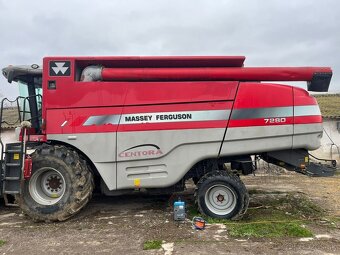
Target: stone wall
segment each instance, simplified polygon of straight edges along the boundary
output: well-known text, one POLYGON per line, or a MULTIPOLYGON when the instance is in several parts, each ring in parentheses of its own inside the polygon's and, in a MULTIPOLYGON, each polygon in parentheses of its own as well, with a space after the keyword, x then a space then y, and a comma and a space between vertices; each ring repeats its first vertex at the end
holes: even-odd
POLYGON ((337 130, 337 125, 338 121, 340 124, 340 119, 333 119, 325 118, 323 121, 324 130, 325 130, 321 141, 322 145, 319 149, 311 152, 311 154, 316 156, 319 157, 337 159, 339 165, 340 163, 340 157, 339 152, 336 146, 332 145, 333 141, 335 143, 334 144, 338 146, 340 151, 340 130, 337 130), (327 135, 328 133, 329 137, 327 135))

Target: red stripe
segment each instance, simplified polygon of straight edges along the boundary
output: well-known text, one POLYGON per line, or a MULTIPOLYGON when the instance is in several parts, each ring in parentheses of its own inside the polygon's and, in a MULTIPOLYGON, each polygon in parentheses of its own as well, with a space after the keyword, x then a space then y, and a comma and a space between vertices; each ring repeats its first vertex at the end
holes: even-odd
POLYGON ((300 116, 294 117, 294 123, 297 124, 307 124, 318 123, 322 123, 322 116, 320 115, 316 115, 318 116, 300 116))
POLYGON ((235 127, 240 127, 259 126, 270 126, 285 125, 289 125, 293 124, 293 117, 285 117, 286 122, 275 122, 275 119, 277 119, 281 120, 281 118, 265 118, 251 119, 231 120, 230 119, 228 127, 232 128, 235 127), (274 122, 270 122, 270 119, 274 119, 274 122), (266 124, 266 120, 264 119, 269 119, 266 124))

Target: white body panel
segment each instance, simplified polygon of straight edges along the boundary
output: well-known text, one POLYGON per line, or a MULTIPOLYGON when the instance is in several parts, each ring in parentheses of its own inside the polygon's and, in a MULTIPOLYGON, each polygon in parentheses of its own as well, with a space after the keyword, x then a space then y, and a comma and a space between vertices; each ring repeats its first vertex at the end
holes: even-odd
MULTIPOLYGON (((216 129, 171 130, 144 131, 136 132, 124 132, 118 133, 117 144, 118 151, 117 176, 117 188, 120 189, 135 187, 135 180, 142 187, 150 188, 153 187, 165 187, 170 186, 178 182, 195 163, 206 158, 217 157, 221 142, 225 129, 216 129), (132 147, 137 144, 154 144, 160 148, 161 153, 154 155, 138 155, 130 157, 120 157, 120 152, 132 147)), ((143 146, 148 151, 151 147, 147 146, 143 146)), ((131 150, 133 151, 140 150, 141 147, 131 150)))
POLYGON ((322 124, 305 124, 301 125, 260 126, 228 128, 219 156, 219 152, 225 129, 221 128, 174 130, 140 131, 136 132, 102 133, 48 135, 48 140, 55 140, 70 144, 83 152, 94 164, 109 190, 136 188, 153 188, 168 187, 180 181, 194 164, 204 159, 217 157, 260 153, 279 150, 300 148, 315 149, 320 146, 320 138, 322 134, 322 124))
POLYGON ((63 142, 71 145, 75 147, 84 153, 93 162, 104 181, 110 190, 116 189, 116 153, 116 133, 83 133, 81 134, 67 134, 47 135, 47 140, 54 140, 63 142))
POLYGON ((291 149, 292 145, 293 125, 280 125, 276 126, 257 126, 245 127, 229 128, 226 133, 226 135, 221 151, 221 156, 242 155, 247 154, 251 154, 270 151, 277 150, 291 149))

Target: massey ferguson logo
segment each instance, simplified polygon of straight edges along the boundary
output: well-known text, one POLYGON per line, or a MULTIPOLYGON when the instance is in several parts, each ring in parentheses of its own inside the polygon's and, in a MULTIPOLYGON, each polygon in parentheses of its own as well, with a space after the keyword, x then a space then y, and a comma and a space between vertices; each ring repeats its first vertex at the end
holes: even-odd
POLYGON ((163 154, 159 147, 157 145, 151 144, 143 144, 141 145, 135 146, 125 150, 119 153, 119 157, 123 158, 142 157, 154 156, 161 155, 163 154))
POLYGON ((71 70, 70 65, 70 61, 50 61, 49 75, 52 76, 70 76, 71 70))

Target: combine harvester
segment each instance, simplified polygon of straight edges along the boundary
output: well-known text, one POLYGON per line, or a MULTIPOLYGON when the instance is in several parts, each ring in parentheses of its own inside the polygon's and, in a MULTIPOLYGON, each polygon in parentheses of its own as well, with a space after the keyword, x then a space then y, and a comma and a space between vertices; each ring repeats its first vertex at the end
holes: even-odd
MULTIPOLYGON (((27 85, 28 97, 17 97, 21 126, 18 132, 18 142, 2 145, 1 194, 9 205, 14 195, 22 210, 36 221, 63 221, 74 215, 87 204, 91 197, 94 187, 106 195, 114 195, 139 190, 146 190, 151 193, 184 191, 186 180, 191 179, 197 184, 196 199, 200 212, 211 217, 233 219, 241 217, 246 211, 249 199, 248 193, 238 174, 252 174, 256 169, 253 156, 293 171, 313 176, 329 176, 334 174, 334 166, 312 163, 308 151, 318 149, 323 132, 322 119, 316 100, 306 90, 292 86, 269 83, 275 81, 307 81, 308 91, 328 91, 332 73, 331 68, 315 67, 243 67, 245 57, 46 57, 43 61, 43 68, 37 65, 27 66, 10 66, 2 70, 8 82, 19 82, 27 85)), ((3 100, 0 118, 3 123, 3 100)))

